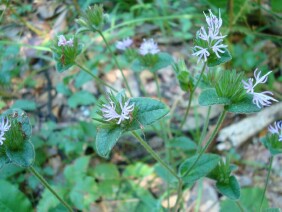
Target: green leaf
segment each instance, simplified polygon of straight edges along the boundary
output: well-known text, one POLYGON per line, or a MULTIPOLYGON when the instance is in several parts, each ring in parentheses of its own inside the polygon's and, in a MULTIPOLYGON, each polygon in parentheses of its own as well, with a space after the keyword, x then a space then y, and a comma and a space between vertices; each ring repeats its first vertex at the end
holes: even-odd
POLYGON ((95 178, 99 179, 100 180, 104 180, 119 179, 119 172, 117 166, 113 164, 98 164, 94 169, 94 174, 95 178))
POLYGON ((98 192, 97 185, 94 178, 90 177, 87 177, 78 179, 75 185, 70 192, 70 198, 75 207, 80 210, 89 210, 91 203, 95 202, 99 197, 98 192))
POLYGON ((0 186, 1 190, 0 195, 0 211, 4 212, 8 212, 19 211, 26 212, 33 211, 32 205, 31 204, 29 200, 15 185, 11 184, 10 183, 3 180, 0 180, 0 186))
POLYGON ((168 66, 172 64, 173 60, 173 58, 167 53, 159 53, 158 55, 159 57, 157 62, 153 67, 149 68, 150 71, 154 73, 159 70, 168 66))
POLYGON ((153 172, 154 171, 152 167, 140 162, 135 163, 137 164, 133 164, 126 166, 126 167, 123 173, 123 177, 127 177, 126 178, 130 177, 141 178, 151 175, 153 172))
POLYGON ((149 125, 155 122, 165 116, 169 112, 169 108, 163 103, 160 101, 151 98, 147 98, 139 97, 138 98, 134 98, 130 99, 130 104, 134 103, 137 110, 136 114, 134 114, 133 120, 130 125, 126 130, 130 131, 139 129, 143 126, 149 125))
POLYGON ((266 208, 268 209, 264 209, 263 212, 281 212, 281 209, 279 208, 266 208))
POLYGON ((120 127, 115 127, 117 128, 99 128, 97 129, 96 144, 96 150, 98 155, 105 158, 108 158, 110 153, 112 149, 115 145, 120 137, 122 135, 123 131, 120 127))
POLYGON ((279 0, 271 0, 270 3, 271 7, 273 11, 273 12, 282 13, 282 8, 281 1, 279 0))
POLYGON ((229 104, 232 102, 227 98, 223 97, 219 97, 217 94, 215 89, 207 89, 203 91, 202 92, 199 97, 199 104, 202 106, 208 106, 218 104, 222 104, 227 105, 225 104, 229 104))
POLYGON ((27 167, 31 166, 34 160, 35 156, 34 148, 30 141, 25 141, 23 145, 23 149, 21 150, 14 150, 8 149, 7 148, 6 153, 11 162, 22 167, 27 167))
POLYGON ((35 102, 33 101, 21 99, 22 100, 16 100, 14 104, 11 107, 11 109, 19 108, 23 110, 29 111, 33 111, 36 110, 37 106, 35 102))
POLYGON ((233 103, 227 106, 226 107, 227 111, 233 113, 238 113, 243 114, 259 112, 261 109, 262 108, 258 108, 252 101, 252 95, 248 94, 243 100, 237 103, 233 103))
POLYGON ((155 171, 157 174, 159 176, 164 180, 171 185, 171 183, 177 183, 178 181, 176 177, 171 174, 168 170, 164 168, 161 164, 158 163, 154 166, 155 170, 155 171))
MULTIPOLYGON (((92 76, 89 74, 83 71, 80 71, 75 77, 75 82, 74 84, 76 88, 80 88, 83 84, 91 80, 92 80, 92 76)), ((97 74, 97 70, 95 69, 91 70, 91 74, 92 72, 95 76, 97 74)))
POLYGON ((145 64, 144 65, 144 61, 143 63, 140 58, 135 59, 132 64, 131 69, 135 72, 140 72, 144 70, 148 70, 154 73, 155 72, 172 64, 173 60, 173 58, 167 53, 163 53, 163 52, 158 54, 158 59, 156 63, 152 66, 149 66, 145 64))
POLYGON ((89 165, 90 159, 90 157, 88 156, 83 156, 85 157, 81 157, 75 160, 73 164, 67 166, 64 170, 64 175, 66 179, 67 179, 69 183, 75 183, 77 180, 82 178, 86 176, 86 173, 89 165))
POLYGON ((68 100, 68 104, 71 108, 75 108, 79 105, 88 105, 92 104, 96 102, 96 97, 95 99, 94 95, 87 91, 79 91, 71 96, 68 100))
POLYGON ((205 176, 214 169, 217 165, 220 159, 221 158, 217 155, 213 154, 203 154, 191 170, 190 169, 196 160, 198 156, 198 154, 186 160, 181 164, 179 168, 179 172, 182 177, 184 182, 187 183, 193 183, 197 180, 205 176), (189 171, 189 172, 187 176, 187 171, 189 171))
POLYGON ((229 51, 226 48, 224 53, 220 53, 220 58, 219 58, 215 55, 216 54, 212 52, 210 56, 208 57, 207 64, 208 67, 213 67, 218 65, 221 64, 225 63, 231 60, 232 58, 232 56, 231 56, 229 51))
POLYGON ((168 147, 171 148, 178 148, 182 150, 196 150, 197 148, 197 146, 194 141, 193 142, 190 138, 182 136, 183 137, 176 137, 170 140, 169 139, 168 147))
POLYGON ((234 176, 230 176, 229 178, 229 182, 227 183, 222 183, 218 182, 216 183, 216 187, 219 191, 220 193, 233 200, 236 200, 240 198, 240 186, 237 180, 234 176))
MULTIPOLYGON (((261 198, 263 191, 263 189, 259 188, 243 188, 241 191, 240 202, 245 212, 246 211, 258 211, 258 210, 260 206, 260 202, 261 198)), ((234 200, 226 199, 228 200, 221 201, 220 206, 221 206, 221 210, 219 211, 224 212, 226 211, 231 212, 239 212, 241 211, 239 207, 237 205, 234 200)), ((262 208, 264 208, 268 207, 268 202, 266 198, 264 198, 262 208)))
POLYGON ((281 143, 278 139, 278 135, 274 134, 270 134, 272 135, 268 135, 264 137, 260 140, 263 144, 265 147, 266 148, 270 151, 271 155, 276 156, 274 155, 281 154, 282 152, 282 141, 281 143))

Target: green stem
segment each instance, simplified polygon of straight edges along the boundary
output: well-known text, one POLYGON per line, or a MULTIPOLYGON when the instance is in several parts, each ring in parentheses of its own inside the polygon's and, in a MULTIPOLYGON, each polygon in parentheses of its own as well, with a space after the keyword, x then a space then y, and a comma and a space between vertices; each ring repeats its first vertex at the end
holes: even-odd
POLYGON ((158 98, 161 99, 160 87, 158 82, 158 78, 156 73, 154 73, 154 79, 156 83, 157 93, 158 98))
POLYGON ((215 128, 212 134, 204 147, 200 152, 194 163, 192 165, 183 175, 184 176, 188 175, 192 169, 193 169, 200 158, 207 149, 210 144, 214 139, 219 130, 220 127, 224 120, 227 113, 227 112, 225 109, 221 114, 218 120, 215 128))
POLYGON ((191 109, 191 104, 193 97, 195 91, 198 86, 199 83, 205 70, 206 66, 207 63, 204 63, 204 64, 199 77, 195 85, 195 86, 191 92, 189 98, 188 106, 187 106, 183 121, 182 122, 180 128, 182 129, 186 121, 187 117, 189 113, 190 107, 191 109))
POLYGON ((180 203, 180 201, 182 194, 182 180, 173 169, 160 158, 158 154, 156 154, 154 150, 135 132, 133 131, 132 133, 134 136, 141 144, 152 157, 157 161, 168 171, 178 180, 178 181, 177 200, 175 206, 175 210, 176 212, 178 208, 178 204, 180 203))
POLYGON ((43 177, 44 176, 40 175, 32 166, 27 169, 35 176, 36 176, 45 187, 46 188, 63 204, 68 210, 72 212, 73 210, 70 205, 63 200, 56 192, 56 191, 52 189, 52 188, 48 183, 43 177))
POLYGON ((262 209, 262 207, 265 196, 266 191, 268 184, 271 171, 272 167, 273 160, 273 156, 271 156, 268 169, 267 177, 263 193, 260 204, 260 212, 262 209))
POLYGON ((204 126, 202 130, 201 137, 200 135, 200 140, 198 144, 198 152, 200 151, 202 144, 203 141, 206 135, 207 130, 210 116, 211 110, 211 105, 210 107, 209 105, 208 110, 205 121, 204 126))
POLYGON ((97 31, 102 38, 104 42, 105 43, 107 48, 111 55, 113 59, 121 74, 125 83, 126 87, 127 88, 129 92, 131 97, 133 96, 132 92, 130 88, 127 80, 121 68, 121 67, 112 51, 110 48, 110 47, 105 37, 102 32, 103 31, 99 31, 99 30, 97 31))
POLYGON ((245 211, 240 202, 239 201, 235 201, 241 212, 244 212, 245 211))
POLYGON ((93 74, 90 70, 84 67, 78 63, 76 62, 75 64, 82 70, 84 71, 93 77, 96 82, 110 88, 112 90, 116 92, 118 92, 117 90, 110 85, 105 82, 98 77, 93 74))

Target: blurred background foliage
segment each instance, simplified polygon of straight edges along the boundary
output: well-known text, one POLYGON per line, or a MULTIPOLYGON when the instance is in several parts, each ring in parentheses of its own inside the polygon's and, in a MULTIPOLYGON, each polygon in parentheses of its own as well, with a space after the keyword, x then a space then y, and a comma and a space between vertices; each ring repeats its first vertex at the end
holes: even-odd
MULTIPOLYGON (((211 9, 216 12, 220 8, 223 20, 223 34, 228 34, 228 44, 233 60, 226 64, 226 68, 252 73, 256 66, 265 71, 270 70, 274 72, 267 85, 281 100, 281 90, 277 83, 282 82, 282 49, 282 5, 281 0, 201 0, 197 1, 187 0, 115 0, 111 1, 81 0, 48 1, 44 0, 29 0, 13 1, 1 0, 0 5, 0 110, 19 107, 27 111, 32 121, 34 130, 32 140, 36 150, 35 166, 74 207, 83 211, 97 211, 109 208, 119 211, 165 211, 166 206, 163 200, 171 194, 164 192, 168 182, 165 171, 159 166, 141 150, 136 150, 136 143, 125 136, 123 143, 117 147, 109 162, 95 155, 95 139, 96 131, 91 119, 95 111, 95 104, 100 95, 99 89, 90 85, 91 77, 77 69, 58 75, 55 71, 49 45, 57 34, 75 34, 78 27, 75 20, 88 6, 98 3, 103 4, 108 16, 108 22, 104 30, 114 51, 116 41, 131 36, 138 45, 145 38, 154 37, 162 48, 169 52, 178 52, 186 61, 192 72, 196 68, 196 58, 191 58, 194 34, 205 21, 202 12, 211 9)), ((40 211, 62 211, 62 207, 56 199, 45 190, 33 176, 16 166, 10 165, 1 170, 0 181, 1 192, 0 202, 5 202, 12 211, 19 211, 17 206, 21 205, 20 211, 32 211, 33 207, 40 211)), ((79 39, 84 45, 81 61, 94 74, 102 77, 114 69, 114 64, 104 47, 99 37, 89 33, 79 34, 79 39)), ((251 210, 262 190, 254 187, 243 189, 241 200, 245 208, 251 210)), ((173 154, 174 167, 184 158, 195 152, 195 148, 184 148, 176 145, 171 149, 177 149, 177 155, 173 154)), ((220 200, 221 211, 237 211, 229 201, 220 200)), ((227 153, 239 164, 240 155, 231 151, 227 153)), ((122 55, 118 55, 123 67, 129 67, 128 63, 122 55)), ((194 142, 186 137, 184 142, 193 147, 194 142)), ((192 139, 198 132, 190 132, 192 139)), ((264 164, 255 164, 259 170, 264 164)), ((165 152, 160 148, 160 155, 165 152)))

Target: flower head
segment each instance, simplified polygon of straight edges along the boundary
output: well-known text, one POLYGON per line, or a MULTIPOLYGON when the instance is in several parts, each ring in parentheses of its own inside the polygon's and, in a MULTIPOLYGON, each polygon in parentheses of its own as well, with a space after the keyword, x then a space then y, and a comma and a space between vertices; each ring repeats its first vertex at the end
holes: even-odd
POLYGON ((129 38, 125 38, 127 39, 123 39, 122 41, 118 41, 116 44, 116 48, 120 50, 125 50, 131 46, 133 42, 133 40, 129 38))
POLYGON ((272 134, 277 134, 279 136, 278 140, 282 142, 282 121, 277 121, 279 122, 274 122, 274 124, 269 126, 268 129, 268 131, 272 134))
POLYGON ((139 52, 141 55, 154 54, 152 55, 156 54, 160 51, 157 44, 153 39, 149 39, 149 40, 144 39, 139 49, 139 52))
POLYGON ((227 36, 220 33, 220 29, 222 25, 222 21, 220 11, 219 9, 219 16, 217 17, 213 14, 211 10, 209 10, 209 16, 204 13, 208 27, 207 31, 206 28, 202 26, 198 32, 197 33, 197 39, 202 40, 199 42, 197 42, 198 45, 194 47, 194 54, 192 55, 198 56, 198 62, 203 59, 205 63, 206 62, 208 57, 209 57, 212 52, 216 55, 217 58, 221 58, 220 54, 218 53, 224 53, 226 48, 229 46, 222 44, 223 40, 223 39, 227 36), (197 48, 201 50, 197 51, 196 50, 197 48))
POLYGON ((58 46, 68 46, 73 47, 73 38, 71 38, 67 41, 64 35, 59 35, 58 38, 58 46))
POLYGON ((122 121, 130 119, 129 113, 130 114, 134 109, 134 103, 130 105, 129 106, 130 100, 129 98, 123 105, 122 100, 121 98, 119 101, 119 103, 121 111, 119 115, 117 111, 116 110, 116 106, 114 102, 110 99, 110 100, 109 104, 105 104, 101 105, 104 107, 101 110, 103 114, 103 116, 106 120, 104 121, 110 121, 114 119, 118 119, 117 125, 118 123, 119 125, 122 121))
POLYGON ((272 71, 270 71, 266 74, 263 76, 261 76, 261 70, 260 72, 257 68, 254 73, 255 83, 254 85, 254 80, 253 78, 249 78, 248 81, 242 81, 247 93, 249 93, 253 95, 253 103, 255 104, 260 108, 265 106, 269 106, 271 105, 271 101, 275 101, 278 102, 278 100, 277 100, 272 97, 273 93, 269 91, 265 91, 260 93, 256 92, 254 92, 254 88, 259 84, 263 84, 267 82, 268 76, 272 71))
POLYGON ((195 51, 192 55, 198 56, 198 59, 197 64, 203 57, 204 59, 205 63, 207 60, 207 58, 210 54, 207 49, 208 48, 204 48, 199 46, 195 46, 194 49, 195 51), (198 49, 200 50, 197 50, 198 49))
POLYGON ((4 138, 4 136, 5 132, 9 130, 11 126, 11 124, 10 124, 8 119, 7 118, 5 122, 5 118, 3 116, 0 122, 0 145, 2 145, 4 140, 6 140, 6 138, 4 138))

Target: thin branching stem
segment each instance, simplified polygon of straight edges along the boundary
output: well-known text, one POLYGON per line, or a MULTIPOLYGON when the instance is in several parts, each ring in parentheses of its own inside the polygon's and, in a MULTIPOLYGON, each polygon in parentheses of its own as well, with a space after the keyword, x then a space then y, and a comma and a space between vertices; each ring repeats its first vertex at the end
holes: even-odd
POLYGON ((93 78, 96 82, 105 86, 116 92, 118 92, 117 90, 110 85, 105 82, 95 75, 88 69, 80 64, 76 62, 77 63, 75 63, 77 67, 78 67, 85 72, 92 76, 93 78))
POLYGON ((122 76, 126 87, 129 92, 130 96, 132 97, 133 95, 128 83, 128 82, 123 72, 121 67, 112 51, 109 45, 107 40, 104 35, 102 31, 99 30, 97 31, 102 38, 105 44, 113 59, 120 72, 122 76))
POLYGON ((183 121, 182 122, 180 128, 181 129, 182 129, 185 123, 190 110, 193 97, 194 93, 196 90, 201 79, 206 67, 206 63, 204 63, 204 64, 199 77, 195 85, 190 94, 188 102, 188 106, 187 106, 183 121))
POLYGON ((174 209, 174 211, 177 211, 178 207, 179 204, 182 197, 182 181, 181 177, 179 177, 175 171, 164 161, 160 158, 158 154, 156 154, 154 150, 147 144, 147 142, 142 139, 137 133, 133 131, 132 133, 133 135, 141 144, 152 157, 157 161, 169 172, 178 180, 178 181, 177 200, 174 209))
POLYGON ((272 167, 273 160, 273 156, 271 156, 268 169, 267 178, 265 184, 264 190, 262 196, 260 204, 260 211, 262 211, 263 202, 265 197, 265 195, 267 188, 268 184, 271 171, 272 167))
POLYGON ((41 174, 39 174, 32 166, 28 168, 29 171, 36 177, 37 177, 38 181, 39 179, 40 181, 44 186, 47 189, 64 205, 68 210, 68 211, 72 212, 73 211, 72 207, 59 196, 57 192, 53 189, 52 188, 49 184, 43 177, 41 174))
POLYGON ((226 116, 227 112, 225 109, 221 114, 218 120, 215 128, 212 134, 204 147, 200 152, 198 156, 195 161, 191 166, 183 175, 184 176, 188 175, 195 166, 196 164, 199 160, 203 154, 207 149, 212 141, 213 141, 219 130, 221 125, 223 122, 226 116))

